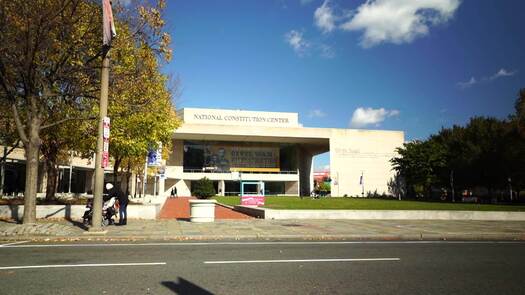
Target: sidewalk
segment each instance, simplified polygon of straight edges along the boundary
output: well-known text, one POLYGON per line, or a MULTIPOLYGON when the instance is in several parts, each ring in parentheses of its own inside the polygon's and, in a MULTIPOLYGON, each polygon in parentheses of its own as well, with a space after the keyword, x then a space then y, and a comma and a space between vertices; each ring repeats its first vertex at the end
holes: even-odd
POLYGON ((159 220, 129 220, 127 226, 108 226, 106 235, 96 235, 88 233, 78 222, 62 221, 41 221, 35 225, 24 225, 0 221, 0 241, 33 240, 43 241, 64 240, 101 240, 105 241, 156 240, 303 240, 483 240, 525 240, 525 222, 517 221, 498 222, 492 221, 452 221, 358 220, 266 220, 256 219, 234 220, 218 220, 212 223, 193 223, 183 220, 159 220))

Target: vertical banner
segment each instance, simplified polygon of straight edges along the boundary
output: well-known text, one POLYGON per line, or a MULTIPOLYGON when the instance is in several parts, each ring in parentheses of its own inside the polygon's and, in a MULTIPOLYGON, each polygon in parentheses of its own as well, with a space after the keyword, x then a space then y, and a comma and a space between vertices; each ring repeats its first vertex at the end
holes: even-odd
POLYGON ((147 159, 147 166, 150 166, 157 167, 162 165, 162 145, 163 144, 159 143, 159 147, 156 149, 149 149, 147 159))
POLYGON ((103 11, 103 45, 110 46, 113 38, 116 36, 116 30, 114 25, 114 21, 112 11, 112 4, 110 0, 104 0, 102 1, 103 11))
POLYGON ((104 117, 103 120, 103 147, 102 162, 101 164, 102 168, 106 168, 109 164, 109 147, 110 127, 110 118, 108 117, 104 117))

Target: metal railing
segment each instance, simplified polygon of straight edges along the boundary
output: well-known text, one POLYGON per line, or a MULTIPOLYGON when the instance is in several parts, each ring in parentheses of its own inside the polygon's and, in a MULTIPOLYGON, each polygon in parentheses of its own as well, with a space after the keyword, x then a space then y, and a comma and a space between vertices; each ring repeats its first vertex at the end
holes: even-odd
MULTIPOLYGON (((231 173, 235 171, 219 170, 208 169, 200 168, 202 169, 188 168, 184 168, 183 171, 185 173, 231 173)), ((297 174, 300 172, 297 170, 295 171, 238 171, 239 173, 244 174, 297 174)))

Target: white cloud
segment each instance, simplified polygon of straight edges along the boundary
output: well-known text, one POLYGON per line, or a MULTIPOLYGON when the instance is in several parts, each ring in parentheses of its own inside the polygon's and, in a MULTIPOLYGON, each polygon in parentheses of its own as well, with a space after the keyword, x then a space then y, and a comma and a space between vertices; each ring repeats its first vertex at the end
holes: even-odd
POLYGON ((334 48, 332 46, 324 44, 320 44, 319 47, 321 57, 329 59, 333 58, 336 56, 334 48))
POLYGON ((390 117, 399 116, 400 112, 399 110, 387 110, 383 108, 376 109, 359 107, 354 112, 351 119, 350 123, 350 127, 355 128, 361 128, 369 125, 373 125, 377 126, 387 118, 390 117))
POLYGON ((460 0, 368 0, 357 8, 347 21, 340 25, 343 30, 350 31, 365 31, 360 44, 365 48, 374 46, 383 43, 390 42, 395 44, 408 43, 412 42, 415 38, 429 34, 429 26, 444 23, 451 19, 460 4, 460 0))
POLYGON ((315 109, 311 111, 310 111, 308 116, 311 118, 321 118, 326 116, 326 113, 319 109, 315 109))
POLYGON ((460 88, 468 88, 478 83, 478 81, 473 77, 471 77, 469 81, 463 82, 459 82, 457 83, 460 88))
POLYGON ((512 71, 509 71, 503 68, 502 68, 497 72, 489 77, 485 76, 480 79, 476 79, 475 77, 471 77, 469 81, 463 82, 458 82, 457 85, 461 88, 463 89, 471 87, 476 84, 483 83, 487 83, 495 80, 500 78, 514 76, 517 72, 516 70, 512 71))
POLYGON ((329 1, 325 0, 322 5, 315 10, 314 15, 314 19, 316 26, 320 28, 324 33, 328 33, 332 31, 336 28, 335 21, 336 23, 336 18, 333 12, 333 8, 329 6, 329 1))
POLYGON ((292 30, 285 34, 285 41, 293 48, 296 53, 300 56, 304 55, 306 51, 310 46, 310 43, 304 39, 303 34, 304 33, 294 30, 292 30))
POLYGON ((500 70, 489 78, 490 80, 494 80, 501 77, 513 76, 516 72, 517 71, 512 71, 510 72, 503 68, 500 69, 500 70))

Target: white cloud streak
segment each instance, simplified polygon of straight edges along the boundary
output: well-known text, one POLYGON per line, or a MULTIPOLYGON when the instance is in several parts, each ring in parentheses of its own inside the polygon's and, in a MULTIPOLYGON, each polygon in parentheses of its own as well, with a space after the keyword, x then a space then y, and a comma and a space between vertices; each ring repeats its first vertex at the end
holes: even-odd
POLYGON ((478 83, 478 81, 473 77, 471 77, 470 80, 469 80, 465 82, 458 82, 457 85, 461 88, 465 89, 466 88, 472 87, 474 85, 478 83))
POLYGON ((480 79, 476 79, 475 77, 471 77, 470 80, 463 82, 459 82, 457 83, 458 87, 462 88, 463 89, 469 88, 477 84, 484 82, 490 82, 500 78, 501 78, 513 76, 518 72, 516 70, 512 71, 507 70, 503 68, 501 68, 501 69, 491 76, 490 77, 486 77, 486 76, 480 79))
POLYGON ((310 111, 308 116, 311 118, 321 118, 326 116, 326 113, 319 109, 315 109, 310 111))
MULTIPOLYGON (((429 33, 429 27, 444 23, 452 19, 460 4, 460 0, 367 0, 364 4, 360 5, 339 27, 343 30, 348 31, 363 31, 362 39, 360 43, 362 47, 367 48, 383 43, 392 43, 396 44, 409 43, 418 37, 424 36, 429 33)), ((325 6, 326 2, 319 9, 325 6)))
POLYGON ((328 0, 325 0, 322 5, 315 10, 314 15, 314 21, 316 26, 321 29, 322 33, 328 33, 333 31, 336 27, 336 18, 328 0))
POLYGON ((349 126, 352 128, 362 128, 371 125, 379 126, 381 122, 390 117, 400 116, 400 110, 389 110, 382 108, 377 109, 369 108, 358 107, 354 112, 351 119, 349 126))
POLYGON ((488 79, 493 80, 503 77, 507 77, 515 75, 516 71, 507 71, 506 69, 502 68, 488 79))
POLYGON ((331 59, 335 57, 336 55, 334 48, 332 46, 325 44, 320 44, 319 47, 321 57, 328 59, 331 59))
POLYGON ((291 30, 285 34, 285 40, 293 49, 299 56, 303 56, 306 52, 306 50, 310 47, 310 43, 304 39, 303 34, 304 33, 295 30, 291 30))

